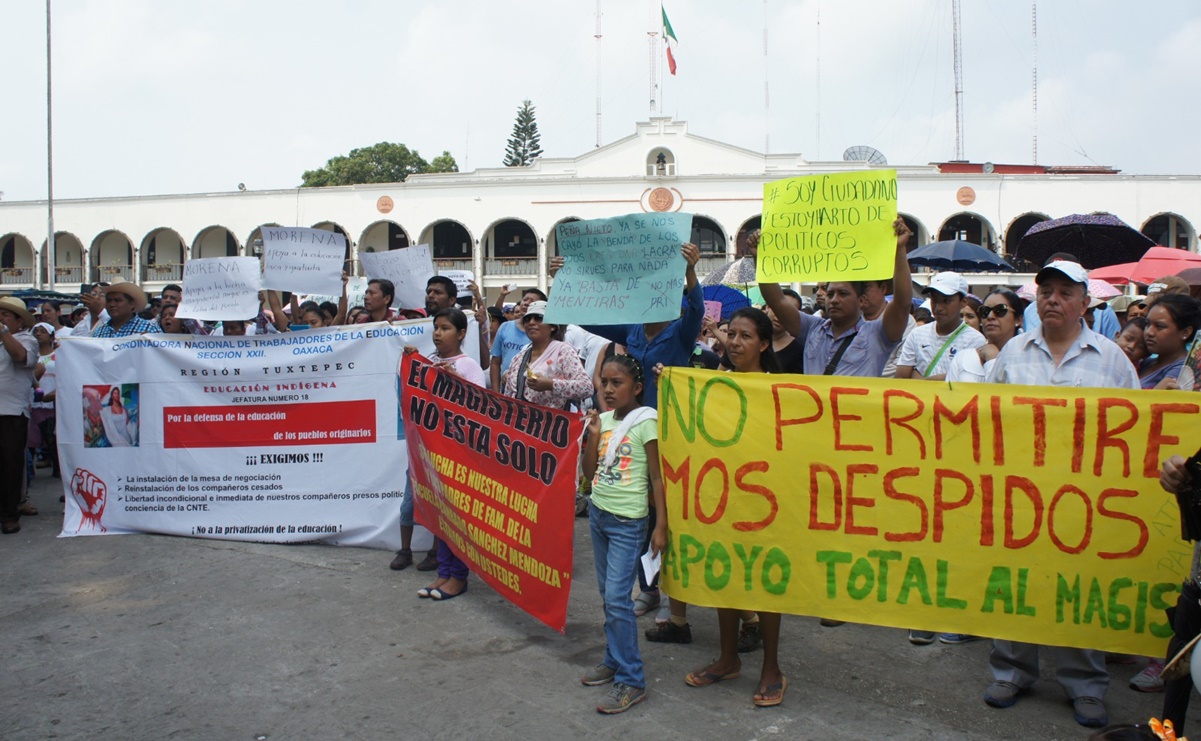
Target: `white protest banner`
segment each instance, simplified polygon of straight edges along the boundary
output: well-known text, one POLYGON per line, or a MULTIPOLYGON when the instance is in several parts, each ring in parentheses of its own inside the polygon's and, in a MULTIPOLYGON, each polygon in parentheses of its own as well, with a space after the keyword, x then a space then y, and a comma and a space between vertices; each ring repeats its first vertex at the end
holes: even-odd
POLYGON ((475 276, 473 272, 464 270, 445 270, 438 274, 448 278, 454 281, 458 291, 457 298, 463 298, 472 297, 472 293, 469 287, 470 283, 475 281, 475 276))
POLYGON ((430 320, 391 324, 372 324, 261 336, 231 337, 134 336, 120 339, 67 339, 57 351, 60 449, 66 505, 62 536, 149 532, 200 537, 273 542, 317 541, 395 550, 399 545, 399 506, 407 475, 407 450, 400 415, 397 372, 403 346, 410 343, 425 353, 434 352, 430 320))
POLYGON ((679 317, 687 264, 680 252, 681 244, 689 240, 693 215, 685 213, 639 213, 617 217, 560 224, 556 232, 558 248, 565 264, 557 273, 549 296, 546 321, 558 324, 614 324, 668 321, 679 317))
POLYGON ((185 262, 183 272, 182 299, 176 311, 176 317, 202 320, 245 320, 255 317, 260 309, 259 292, 262 287, 262 277, 259 259, 255 257, 218 257, 214 258, 194 258, 185 262))
POLYGON ((341 295, 341 277, 346 256, 346 239, 341 235, 327 230, 293 227, 263 227, 261 232, 263 243, 263 286, 270 289, 307 293, 316 293, 341 295))
MULTIPOLYGON (((363 306, 367 282, 367 278, 357 277, 349 277, 346 284, 347 300, 348 309, 357 306, 363 306)), ((341 299, 341 292, 335 295, 323 294, 297 294, 298 302, 311 301, 321 304, 327 302, 337 304, 341 299)))
POLYGON ((405 248, 376 253, 360 253, 359 258, 368 279, 379 278, 390 280, 396 289, 392 306, 402 308, 423 308, 425 304, 425 295, 427 282, 435 273, 430 246, 425 244, 420 244, 405 248))

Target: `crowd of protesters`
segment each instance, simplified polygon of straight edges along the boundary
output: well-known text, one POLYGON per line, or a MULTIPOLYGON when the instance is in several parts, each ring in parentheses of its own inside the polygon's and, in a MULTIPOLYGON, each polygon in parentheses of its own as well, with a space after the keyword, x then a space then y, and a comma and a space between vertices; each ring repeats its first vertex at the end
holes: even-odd
MULTIPOLYGON (((837 281, 816 286, 814 299, 777 284, 759 284, 765 305, 738 309, 721 322, 707 318, 695 268, 701 253, 692 243, 680 248, 687 266, 681 314, 674 320, 642 324, 557 325, 546 321, 548 295, 533 287, 513 296, 515 286, 505 286, 490 306, 475 283, 461 300, 455 282, 441 275, 429 279, 422 307, 395 307, 395 288, 389 280, 369 279, 362 305, 348 306, 345 275, 340 302, 315 302, 264 291, 257 315, 210 323, 177 317, 182 287, 169 284, 154 298, 132 283, 97 284, 81 295, 78 306, 47 301, 33 310, 14 297, 0 299, 0 444, 4 493, 0 506, 2 533, 18 532, 20 517, 38 514, 23 495, 36 467, 60 477, 55 439, 55 346, 65 337, 122 337, 144 333, 245 335, 300 331, 346 324, 432 319, 437 366, 507 396, 587 415, 576 514, 589 518, 607 641, 604 659, 581 677, 586 686, 615 685, 596 708, 603 713, 622 712, 647 697, 635 618, 653 613, 655 622, 644 634, 651 643, 690 643, 692 636, 685 603, 668 599, 637 565, 642 553, 662 551, 666 539, 656 420, 658 375, 667 367, 689 366, 739 373, 784 373, 1131 389, 1194 389, 1193 375, 1186 361, 1201 320, 1201 304, 1175 275, 1153 282, 1146 296, 1122 297, 1107 304, 1088 295, 1088 274, 1074 254, 1054 254, 1037 274, 1033 297, 1003 287, 975 296, 962 275, 938 272, 916 297, 906 256, 910 232, 897 220, 894 277, 886 281, 837 281)), ((992 708, 1009 708, 1039 679, 1039 654, 1053 655, 1056 675, 1081 725, 1098 728, 1109 723, 1104 701, 1110 679, 1102 652, 994 640, 988 665, 993 679, 982 699, 992 708)), ((740 677, 743 654, 762 652, 761 672, 752 700, 756 706, 781 705, 789 683, 778 662, 781 616, 719 608, 720 656, 684 678, 694 688, 740 677)), ((445 544, 436 543, 415 568, 438 573, 416 596, 441 602, 468 592, 468 567, 445 544)), ((1178 610, 1174 648, 1201 630, 1196 583, 1201 577, 1200 554, 1178 610)), ((401 548, 390 563, 395 571, 413 566, 414 509, 411 480, 400 505, 401 548)), ((1130 684, 1143 693, 1164 691, 1163 662, 1154 656, 1130 684)), ((1189 687, 1169 681, 1165 715, 1182 728, 1189 687)), ((964 643, 981 637, 910 630, 907 638, 915 645, 964 643)), ((1190 482, 1182 458, 1165 462, 1162 485, 1173 492, 1190 482)), ((748 242, 753 254, 759 237, 754 232, 748 242)))

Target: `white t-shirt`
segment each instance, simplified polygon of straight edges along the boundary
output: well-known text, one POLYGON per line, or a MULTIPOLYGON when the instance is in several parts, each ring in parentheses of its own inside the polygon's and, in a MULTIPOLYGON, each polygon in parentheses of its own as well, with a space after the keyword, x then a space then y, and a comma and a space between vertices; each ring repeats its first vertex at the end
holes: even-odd
POLYGON ((935 367, 927 373, 927 368, 951 334, 943 336, 937 335, 936 322, 931 322, 914 329, 904 343, 897 359, 897 366, 912 366, 920 377, 945 374, 949 368, 954 357, 960 352, 976 348, 987 343, 982 334, 968 326, 959 325, 963 328, 939 358, 935 367))

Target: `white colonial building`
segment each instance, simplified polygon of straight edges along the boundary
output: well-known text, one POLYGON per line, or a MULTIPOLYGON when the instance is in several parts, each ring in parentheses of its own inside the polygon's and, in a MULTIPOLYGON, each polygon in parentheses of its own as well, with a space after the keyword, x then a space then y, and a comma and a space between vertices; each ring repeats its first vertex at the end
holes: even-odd
MULTIPOLYGON (((555 227, 564 222, 644 211, 684 211, 694 214, 693 238, 705 255, 698 271, 706 272, 735 257, 748 232, 758 226, 763 183, 784 177, 870 168, 869 162, 811 162, 796 154, 763 154, 691 134, 685 122, 658 117, 637 125, 634 134, 574 158, 541 158, 529 167, 482 169, 467 173, 416 175, 401 183, 322 188, 67 200, 55 202, 56 249, 51 267, 45 246, 46 202, 0 202, 0 289, 57 288, 71 293, 82 282, 132 280, 153 291, 182 278, 182 265, 188 258, 256 254, 261 227, 270 225, 309 226, 337 231, 347 237, 350 266, 359 273, 357 254, 431 243, 439 267, 474 270, 485 288, 510 283, 547 287, 546 262, 555 252, 555 227)), ((1039 221, 1074 213, 1109 211, 1162 244, 1196 251, 1201 211, 1201 176, 1127 176, 1108 168, 1055 168, 954 162, 898 167, 899 208, 922 244, 941 239, 964 238, 1008 255, 1028 228, 1039 221)))

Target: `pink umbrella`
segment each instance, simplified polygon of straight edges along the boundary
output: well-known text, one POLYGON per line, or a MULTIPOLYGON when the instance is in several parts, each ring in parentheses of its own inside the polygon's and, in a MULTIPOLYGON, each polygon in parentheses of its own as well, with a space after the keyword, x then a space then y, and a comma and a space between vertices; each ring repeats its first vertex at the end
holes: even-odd
POLYGON ((1161 277, 1169 275, 1175 275, 1184 270, 1190 268, 1201 267, 1201 255, 1182 249, 1157 246, 1148 250, 1144 256, 1137 263, 1137 269, 1131 275, 1131 280, 1138 283, 1149 284, 1161 277))
POLYGON ((1140 265, 1136 262, 1124 263, 1094 269, 1090 271, 1090 275, 1115 285, 1125 285, 1131 283, 1131 276, 1140 265))

